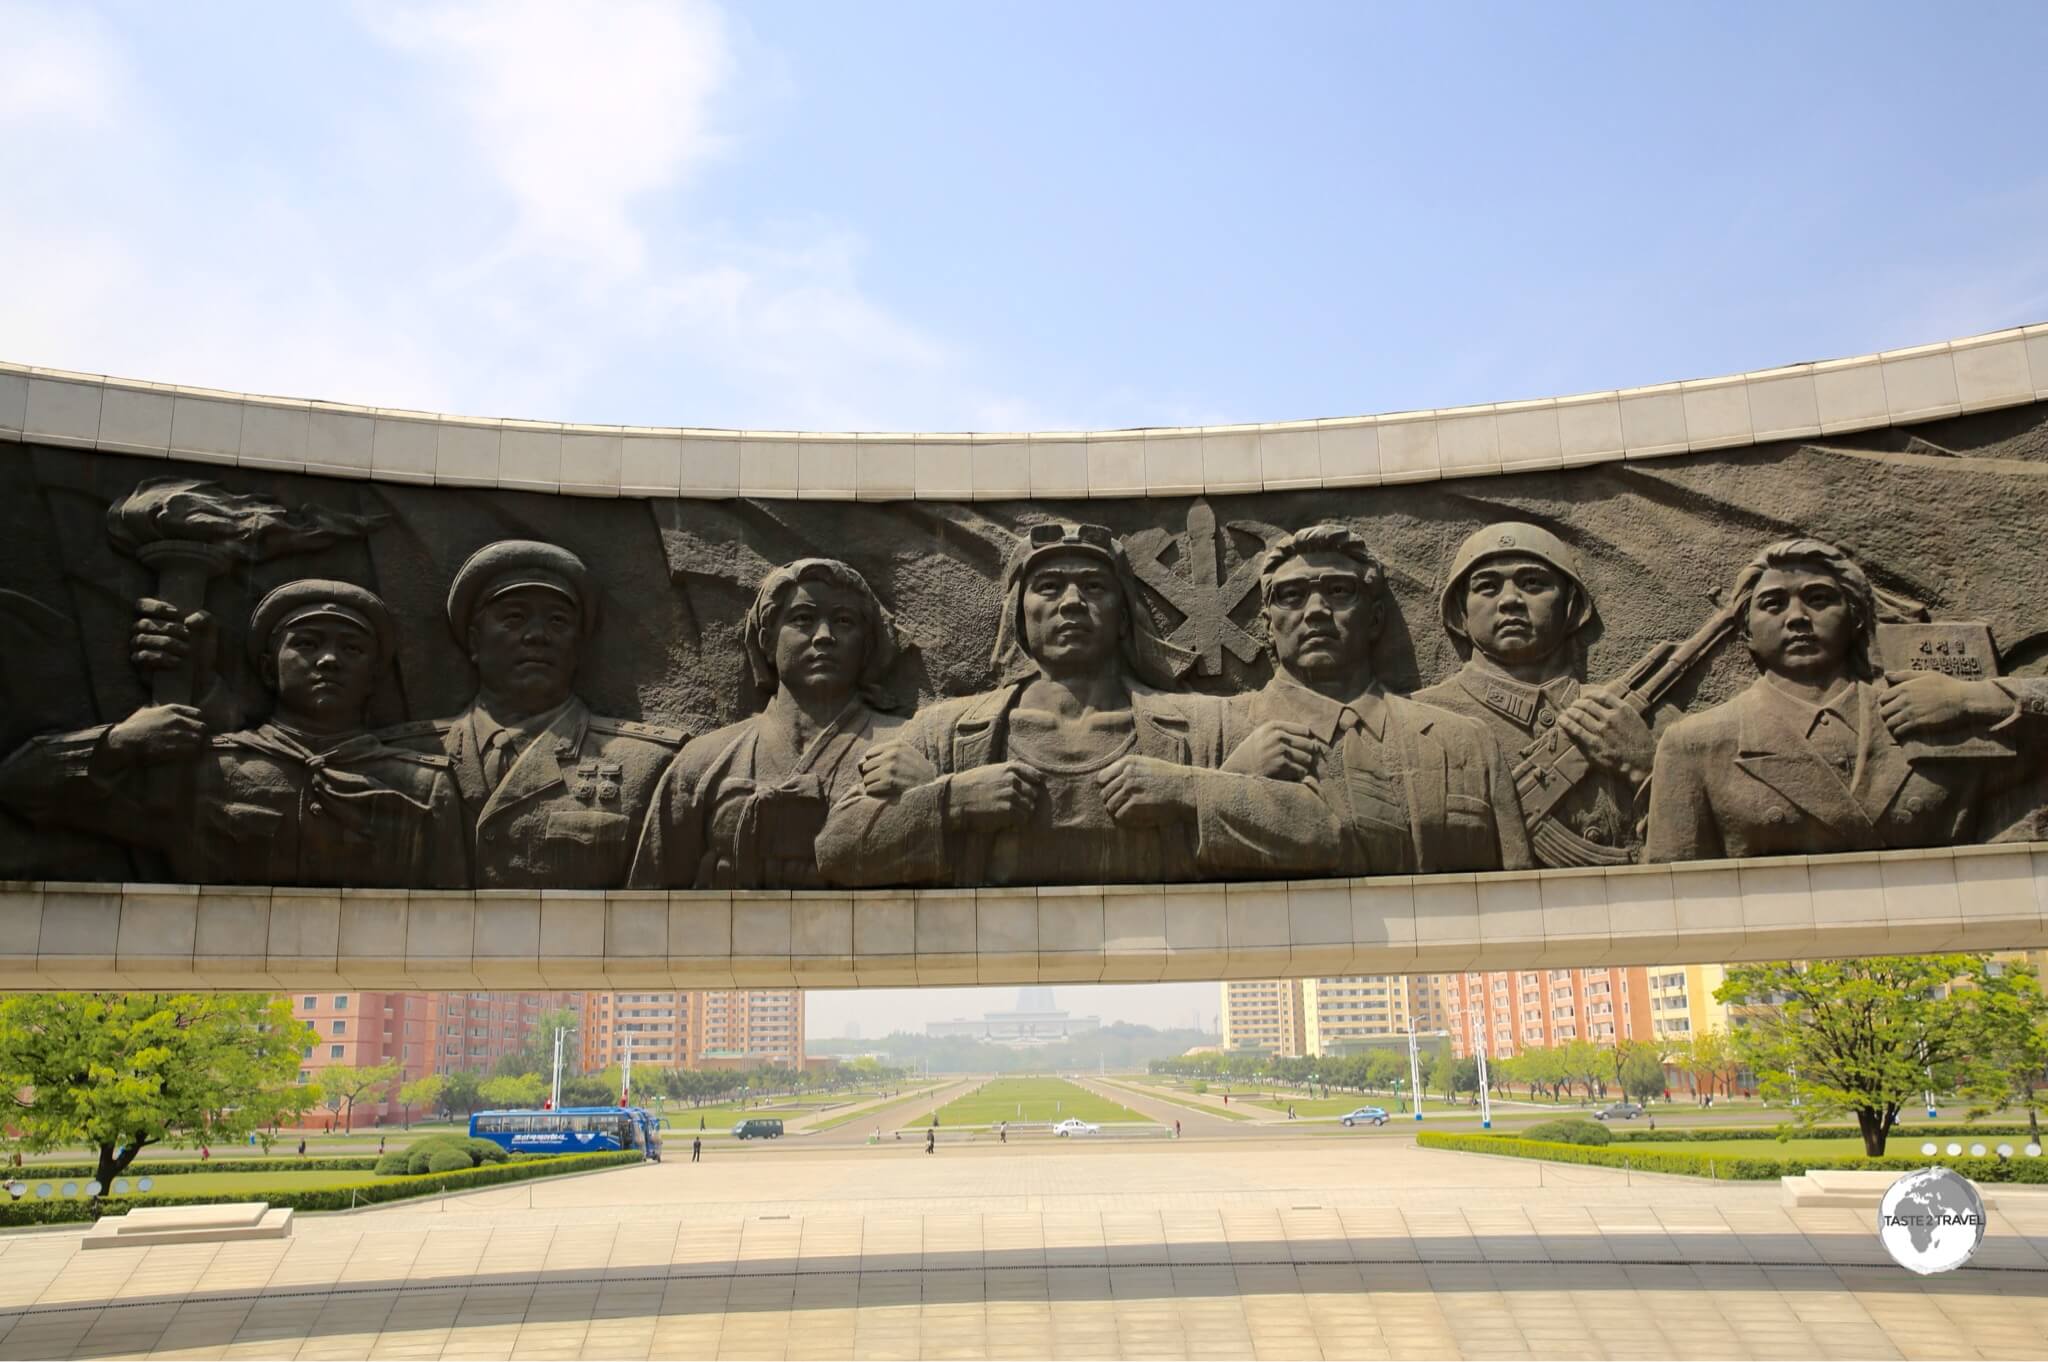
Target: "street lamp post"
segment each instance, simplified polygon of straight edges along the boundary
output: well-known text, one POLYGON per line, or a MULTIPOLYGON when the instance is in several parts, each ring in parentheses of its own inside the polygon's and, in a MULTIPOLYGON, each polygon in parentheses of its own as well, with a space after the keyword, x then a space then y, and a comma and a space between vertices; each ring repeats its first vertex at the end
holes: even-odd
POLYGON ((1410 1065, 1410 1088, 1413 1096, 1414 1118, 1418 1123, 1423 1120, 1422 1101, 1422 1094, 1420 1082, 1418 1049, 1413 1017, 1411 1016, 1408 1037, 1408 1045, 1410 1065))
POLYGON ((1482 1129, 1490 1131, 1490 1091, 1485 1033, 1482 1026, 1474 1035, 1482 1129))

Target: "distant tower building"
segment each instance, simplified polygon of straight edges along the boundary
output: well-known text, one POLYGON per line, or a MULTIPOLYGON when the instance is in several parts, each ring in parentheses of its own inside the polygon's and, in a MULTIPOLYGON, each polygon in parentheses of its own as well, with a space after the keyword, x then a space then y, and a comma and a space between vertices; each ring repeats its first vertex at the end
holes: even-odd
POLYGON ((1102 1022, 1098 1016, 1076 1017, 1054 1006, 1054 990, 1047 987, 1027 987, 1019 989, 1014 1010, 987 1012, 980 1019, 960 1018, 928 1022, 926 1028, 927 1037, 966 1037, 1017 1046, 1044 1044, 1099 1030, 1102 1022))
POLYGON ((795 1069, 803 1064, 804 1018, 803 990, 791 988, 590 993, 585 1003, 581 1038, 582 1064, 587 1072, 621 1062, 630 1033, 634 1064, 660 1068, 749 1068, 778 1063, 795 1069))
POLYGON ((1416 976, 1396 974, 1313 978, 1301 981, 1304 1053, 1319 1056, 1341 1054, 1365 1042, 1407 1035, 1413 1017, 1417 1030, 1427 1030, 1417 1013, 1414 999, 1416 976))
POLYGON ((1224 1050, 1254 1050, 1281 1057, 1291 1057, 1306 1054, 1306 1036, 1301 982, 1297 980, 1233 980, 1222 983, 1222 1046, 1224 1050))

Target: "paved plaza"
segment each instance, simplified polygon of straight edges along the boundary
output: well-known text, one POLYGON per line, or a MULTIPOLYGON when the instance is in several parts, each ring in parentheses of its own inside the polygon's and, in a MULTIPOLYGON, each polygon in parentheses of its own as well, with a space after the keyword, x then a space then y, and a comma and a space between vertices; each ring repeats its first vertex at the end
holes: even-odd
POLYGON ((1987 1246, 1968 1269, 1923 1281, 1886 1261, 1865 1212, 1781 1210, 1776 1186, 1717 1184, 1417 1150, 1402 1130, 1343 1137, 944 1144, 929 1157, 921 1145, 723 1148, 701 1165, 678 1161, 347 1214, 301 1217, 293 1240, 79 1253, 79 1230, 0 1235, 0 1357, 777 1358, 1188 1357, 2034 1357, 2048 1354, 2048 1211, 1994 1211, 1987 1246))

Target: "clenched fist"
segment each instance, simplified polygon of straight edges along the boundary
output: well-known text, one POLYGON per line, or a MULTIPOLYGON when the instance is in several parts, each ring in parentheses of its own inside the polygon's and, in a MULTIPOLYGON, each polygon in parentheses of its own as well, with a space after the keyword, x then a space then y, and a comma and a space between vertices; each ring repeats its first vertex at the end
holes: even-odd
POLYGON ((203 692, 215 674, 218 648, 218 630, 210 614, 202 610, 186 614, 168 602, 147 598, 137 602, 135 623, 130 638, 131 660, 143 672, 175 671, 191 666, 196 684, 195 693, 203 692))
POLYGON ((196 707, 173 704, 144 707, 111 728, 105 737, 105 753, 119 766, 160 764, 191 756, 205 746, 209 738, 209 731, 196 707))
POLYGON ((950 776, 946 807, 949 826, 961 829, 999 827, 1021 823, 1030 817, 1043 793, 1044 776, 1038 770, 1022 762, 1012 761, 1004 764, 980 767, 950 776))
POLYGON ((1306 725, 1282 721, 1269 721, 1256 728, 1236 747, 1222 768, 1235 774, 1261 776, 1278 780, 1304 781, 1313 773, 1322 745, 1306 725))
POLYGON ((936 770, 919 749, 898 739, 872 745, 863 755, 859 767, 863 794, 874 798, 893 799, 913 788, 928 783, 936 778, 936 770))
POLYGON ((1137 825, 1158 824, 1191 814, 1194 808, 1191 770, 1185 766, 1152 757, 1133 754, 1121 757, 1097 775, 1107 810, 1118 823, 1137 825))
POLYGON ((1595 765, 1617 773, 1638 785, 1649 776, 1656 746, 1645 721, 1634 706, 1618 698, 1614 689, 1604 685, 1582 687, 1576 700, 1559 715, 1559 724, 1595 765))

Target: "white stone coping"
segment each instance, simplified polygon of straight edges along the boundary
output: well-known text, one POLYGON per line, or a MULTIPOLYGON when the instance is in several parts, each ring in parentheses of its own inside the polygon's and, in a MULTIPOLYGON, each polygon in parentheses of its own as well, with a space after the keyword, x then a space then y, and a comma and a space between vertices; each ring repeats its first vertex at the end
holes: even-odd
POLYGON ((403 891, 0 882, 0 989, 630 989, 644 987, 833 987, 1122 982, 1682 963, 2048 946, 2048 843, 1586 869, 1252 883, 912 891, 403 891))
POLYGON ((1572 467, 1877 428, 2048 399, 2048 323, 1911 348, 1722 377, 1557 398, 1372 416, 1247 425, 1033 433, 828 433, 583 425, 474 418, 234 393, 0 364, 0 438, 159 458, 339 477, 613 497, 782 498, 859 500, 1138 497, 1377 485, 1572 467))

